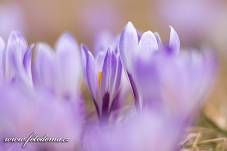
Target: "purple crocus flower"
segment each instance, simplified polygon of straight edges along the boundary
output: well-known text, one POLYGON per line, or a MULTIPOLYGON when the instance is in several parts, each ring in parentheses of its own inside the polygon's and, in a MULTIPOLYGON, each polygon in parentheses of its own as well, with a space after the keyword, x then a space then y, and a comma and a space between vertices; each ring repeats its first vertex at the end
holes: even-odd
POLYGON ((173 54, 179 52, 180 47, 180 43, 179 38, 175 30, 171 27, 170 38, 168 45, 164 46, 161 41, 160 37, 158 33, 154 33, 150 31, 148 31, 144 33, 140 36, 138 36, 138 33, 136 29, 130 21, 126 26, 120 37, 119 47, 121 54, 122 61, 126 69, 132 88, 135 99, 135 102, 137 107, 141 106, 141 99, 138 93, 138 86, 136 86, 135 76, 134 72, 134 61, 136 58, 141 60, 142 61, 148 61, 157 51, 163 47, 167 48, 165 50, 173 54))
MULTIPOLYGON (((97 35, 95 39, 94 48, 94 54, 97 55, 100 53, 106 54, 104 53, 106 53, 108 49, 115 50, 116 53, 119 53, 118 44, 119 46, 119 36, 115 36, 111 33, 106 31, 107 32, 102 32, 98 34, 97 35)), ((118 105, 121 106, 126 101, 121 101, 123 100, 127 100, 127 98, 130 92, 130 83, 127 77, 126 71, 125 73, 124 70, 126 69, 122 68, 122 73, 120 85, 120 89, 121 93, 119 94, 118 99, 121 100, 118 105)), ((124 108, 119 108, 122 109, 124 108)))
MULTIPOLYGON (((211 51, 205 50, 201 52, 194 50, 181 50, 179 37, 175 30, 170 26, 170 41, 166 44, 162 42, 159 34, 149 31, 140 34, 130 21, 121 34, 119 41, 114 38, 100 40, 96 46, 95 56, 83 44, 81 47, 81 55, 77 44, 73 37, 67 33, 63 34, 57 42, 54 51, 48 44, 42 43, 38 43, 36 47, 36 53, 34 57, 34 62, 31 66, 32 46, 29 47, 26 41, 20 33, 13 32, 10 36, 6 47, 4 40, 0 38, 0 91, 0 122, 0 140, 7 136, 14 137, 26 136, 35 131, 39 135, 47 135, 53 137, 62 137, 69 138, 71 141, 65 144, 47 143, 49 144, 39 143, 30 145, 24 150, 64 150, 103 151, 148 151, 152 150, 159 151, 174 151, 179 150, 179 142, 184 134, 185 130, 191 123, 193 114, 196 114, 204 99, 203 98, 208 91, 213 80, 216 64, 215 60, 211 51), (91 122, 88 118, 84 121, 83 107, 81 103, 79 86, 82 69, 96 109, 99 122, 91 122), (122 88, 124 72, 125 69, 131 85, 135 100, 136 110, 133 105, 123 106, 122 88), (168 125, 168 131, 166 131, 166 125, 168 125), (125 68, 121 67, 123 62, 125 68), (162 146, 159 142, 163 142, 162 146)), ((0 143, 0 150, 21 150, 21 144, 6 144, 0 143)))
POLYGON ((176 55, 169 55, 165 53, 160 52, 151 57, 150 61, 146 62, 142 62, 140 59, 135 62, 135 69, 134 76, 137 83, 137 87, 142 98, 143 106, 148 105, 153 108, 166 111, 172 113, 176 115, 180 113, 182 115, 188 116, 192 113, 195 113, 202 104, 205 97, 213 81, 215 70, 216 65, 215 60, 212 54, 208 51, 201 52, 193 51, 183 51, 176 55))
POLYGON ((184 134, 185 130, 191 122, 192 115, 196 113, 202 102, 204 96, 208 90, 212 82, 215 69, 215 59, 210 51, 199 52, 190 50, 186 51, 180 51, 180 43, 179 38, 175 30, 171 27, 170 39, 168 45, 162 44, 158 34, 149 31, 142 34, 140 39, 136 30, 130 22, 122 33, 120 43, 121 57, 128 74, 132 87, 136 101, 137 107, 141 109, 140 112, 129 111, 121 115, 121 119, 119 119, 112 124, 103 126, 98 125, 92 125, 85 131, 83 143, 84 150, 95 151, 113 151, 117 150, 121 151, 135 151, 139 150, 148 151, 152 150, 161 151, 174 151, 179 150, 179 142, 184 134), (168 125, 168 131, 166 131, 166 125, 168 125), (161 141, 164 145, 159 145, 161 141), (163 143, 163 138, 166 140, 163 143))
POLYGON ((23 142, 12 143, 8 143, 0 142, 0 150, 27 150, 29 151, 34 150, 34 151, 43 149, 46 150, 74 150, 78 148, 80 144, 80 140, 82 129, 83 120, 83 116, 81 108, 79 101, 73 103, 65 101, 63 101, 60 98, 45 92, 37 92, 35 93, 26 89, 22 89, 16 85, 13 86, 9 85, 0 85, 0 97, 1 95, 0 104, 0 119, 1 123, 0 128, 0 139, 3 140, 7 137, 22 137, 28 138, 33 132, 42 138, 45 134, 49 138, 65 138, 70 139, 68 143, 37 143, 33 143, 29 142, 24 148, 22 148, 23 142))
POLYGON ((151 104, 149 105, 156 109, 167 104, 162 104, 163 97, 168 93, 173 92, 176 98, 170 99, 171 97, 167 98, 172 101, 180 100, 185 103, 191 103, 189 108, 196 105, 199 102, 197 96, 202 96, 206 91, 209 87, 209 85, 212 81, 214 70, 214 59, 206 50, 203 54, 199 54, 194 51, 187 53, 183 52, 185 51, 180 52, 180 41, 178 36, 175 30, 171 26, 170 39, 168 45, 162 44, 160 39, 157 33, 153 33, 150 31, 143 33, 140 39, 138 39, 137 31, 131 22, 126 25, 125 29, 121 35, 120 44, 119 46, 122 60, 126 68, 131 84, 134 94, 136 103, 139 108, 147 104, 151 104), (171 83, 171 88, 164 90, 165 86, 171 83), (180 92, 179 87, 181 87, 182 93, 178 94, 179 90, 180 92), (207 85, 203 86, 205 82, 207 85), (207 66, 207 68, 203 67, 207 66))
POLYGON ((64 33, 57 42, 54 51, 48 44, 42 43, 38 43, 36 47, 36 56, 34 61, 33 70, 33 77, 34 83, 36 88, 40 89, 44 89, 55 94, 68 99, 72 97, 78 96, 80 86, 81 70, 81 65, 80 54, 78 46, 76 42, 72 36, 68 33, 64 33))
MULTIPOLYGON (((4 41, 0 38, 0 64, 1 68, 0 97, 1 95, 0 104, 0 132, 1 140, 8 136, 11 137, 28 137, 33 132, 41 137, 47 135, 50 137, 70 139, 69 142, 61 145, 55 143, 51 144, 39 143, 31 145, 30 142, 24 150, 74 150, 79 148, 83 121, 83 107, 81 104, 81 100, 78 95, 79 89, 80 67, 79 50, 73 38, 69 34, 64 34, 59 40, 56 47, 57 50, 56 55, 46 44, 38 44, 36 56, 33 68, 33 76, 31 70, 31 51, 32 47, 28 47, 26 41, 21 34, 14 32, 10 35, 6 49, 4 41), (65 101, 66 99, 71 101, 65 101)), ((22 143, 9 144, 1 142, 0 145, 0 150, 22 150, 22 143)))
POLYGON ((116 52, 110 49, 106 52, 99 52, 95 59, 94 57, 91 53, 85 46, 81 46, 82 54, 82 59, 85 77, 89 88, 91 92, 92 96, 97 112, 98 115, 100 119, 105 120, 110 116, 111 111, 112 111, 118 108, 119 104, 120 86, 122 71, 122 67, 119 54, 116 52))
POLYGON ((0 40, 0 64, 1 68, 0 75, 1 83, 7 82, 10 83, 20 83, 30 87, 32 87, 32 80, 31 67, 31 63, 32 51, 33 45, 29 46, 28 45, 24 37, 18 32, 12 32, 9 37, 7 44, 6 45, 4 41, 1 37, 0 40))

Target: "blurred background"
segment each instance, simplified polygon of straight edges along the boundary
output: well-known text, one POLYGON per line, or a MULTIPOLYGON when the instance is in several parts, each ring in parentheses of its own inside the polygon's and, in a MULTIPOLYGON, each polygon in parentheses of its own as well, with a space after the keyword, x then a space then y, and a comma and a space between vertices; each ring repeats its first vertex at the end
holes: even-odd
POLYGON ((82 42, 92 46, 95 38, 102 32, 109 31, 116 35, 122 30, 127 21, 132 21, 137 28, 141 31, 150 30, 159 32, 164 41, 169 39, 169 25, 172 25, 178 33, 181 39, 181 43, 182 47, 195 47, 193 48, 209 47, 216 51, 219 64, 217 79, 211 92, 204 110, 205 116, 222 129, 227 130, 227 0, 142 0, 138 1, 134 0, 38 0, 0 0, 0 35, 6 39, 11 30, 18 30, 25 34, 30 43, 38 41, 46 41, 52 44, 62 32, 67 31, 73 33, 79 43, 82 42))

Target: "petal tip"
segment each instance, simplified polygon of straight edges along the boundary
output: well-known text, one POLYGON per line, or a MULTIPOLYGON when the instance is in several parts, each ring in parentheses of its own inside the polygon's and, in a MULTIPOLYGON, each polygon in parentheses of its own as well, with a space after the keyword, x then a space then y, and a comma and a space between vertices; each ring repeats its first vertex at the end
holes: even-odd
POLYGON ((10 41, 11 40, 15 40, 26 41, 22 33, 18 31, 12 31, 9 36, 10 41))
POLYGON ((178 34, 174 28, 170 25, 169 24, 170 30, 170 34, 169 45, 174 51, 178 52, 180 49, 180 40, 178 34))
POLYGON ((136 32, 137 33, 136 29, 132 22, 130 21, 126 24, 125 29, 124 31, 127 32, 132 32, 132 33, 136 32))
POLYGON ((71 40, 69 41, 74 41, 74 39, 73 35, 69 32, 65 32, 61 34, 59 40, 62 39, 71 40))

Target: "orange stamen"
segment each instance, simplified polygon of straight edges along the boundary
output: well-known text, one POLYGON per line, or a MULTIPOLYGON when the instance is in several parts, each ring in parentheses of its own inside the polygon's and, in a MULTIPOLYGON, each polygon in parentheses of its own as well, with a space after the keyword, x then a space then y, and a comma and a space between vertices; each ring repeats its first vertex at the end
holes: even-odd
POLYGON ((99 71, 97 75, 98 77, 98 86, 100 89, 101 85, 102 75, 102 72, 99 71))

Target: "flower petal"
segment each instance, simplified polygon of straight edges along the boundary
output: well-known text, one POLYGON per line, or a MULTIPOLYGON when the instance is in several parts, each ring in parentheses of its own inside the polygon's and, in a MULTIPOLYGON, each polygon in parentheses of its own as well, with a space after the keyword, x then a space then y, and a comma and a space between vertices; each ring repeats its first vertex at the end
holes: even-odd
POLYGON ((116 68, 114 81, 112 85, 113 85, 112 88, 112 97, 110 101, 111 101, 110 104, 110 110, 114 110, 119 108, 123 101, 124 100, 122 100, 118 97, 121 97, 122 89, 121 91, 120 85, 122 81, 122 66, 121 62, 120 57, 118 54, 116 57, 117 62, 117 66, 116 68))
POLYGON ((79 54, 78 50, 79 50, 78 44, 77 43, 73 37, 70 33, 63 33, 58 40, 55 47, 56 47, 56 49, 58 53, 62 53, 66 51, 72 51, 78 54, 79 54))
POLYGON ((116 92, 118 92, 120 85, 122 77, 122 64, 120 58, 120 56, 119 55, 115 56, 118 58, 116 58, 117 60, 117 68, 115 72, 116 72, 114 83, 114 88, 112 89, 116 92))
POLYGON ((169 46, 172 51, 176 53, 180 51, 180 40, 178 35, 174 28, 171 26, 170 27, 171 30, 170 33, 169 46))
POLYGON ((16 78, 21 78, 23 79, 25 72, 24 74, 23 57, 27 50, 27 43, 24 37, 18 32, 12 32, 9 37, 7 46, 4 58, 5 66, 5 75, 6 79, 11 80, 15 79, 16 78))
POLYGON ((109 52, 112 50, 108 49, 108 51, 106 53, 103 65, 102 72, 101 88, 101 97, 102 97, 108 92, 109 92, 110 84, 111 80, 110 82, 111 74, 112 73, 111 71, 112 69, 111 68, 112 52, 109 52))
POLYGON ((55 84, 58 79, 57 80, 57 75, 54 69, 54 50, 48 45, 44 43, 38 43, 36 47, 36 55, 35 60, 33 66, 33 79, 36 86, 41 87, 47 88, 53 91, 54 87, 55 89, 55 84))
POLYGON ((31 66, 32 52, 33 47, 34 49, 34 45, 31 45, 27 50, 25 54, 24 55, 23 59, 23 63, 25 70, 29 73, 30 73, 29 70, 30 72, 31 66))
POLYGON ((159 48, 160 47, 162 43, 161 38, 158 32, 155 32, 154 34, 156 38, 159 48))
POLYGON ((139 51, 137 52, 139 56, 146 60, 149 59, 150 59, 151 55, 152 57, 153 51, 159 50, 158 49, 158 45, 155 35, 150 31, 146 31, 148 32, 143 33, 139 43, 139 51))
POLYGON ((72 36, 68 33, 64 33, 59 39, 57 43, 56 44, 56 52, 58 71, 59 77, 60 75, 59 82, 59 89, 61 89, 61 92, 64 93, 75 93, 79 91, 79 83, 81 75, 81 65, 80 54, 78 46, 76 42, 72 36))
POLYGON ((157 109, 160 105, 161 102, 160 97, 160 85, 159 76, 157 72, 157 67, 155 61, 157 56, 151 56, 149 60, 145 61, 141 60, 137 60, 135 63, 135 71, 133 77, 134 75, 134 85, 136 86, 131 85, 134 87, 135 87, 138 92, 139 98, 140 99, 136 100, 138 102, 135 102, 138 107, 139 104, 139 107, 146 105, 146 106, 149 105, 149 108, 155 108, 157 109))
MULTIPOLYGON (((94 100, 97 101, 98 101, 97 97, 98 81, 97 76, 97 72, 95 70, 95 61, 93 56, 89 50, 83 45, 81 45, 81 49, 82 59, 84 75, 86 79, 87 83, 88 86, 92 94, 94 100)), ((95 102, 98 104, 98 105, 100 109, 101 105, 99 102, 95 102)))
POLYGON ((96 55, 95 61, 96 71, 101 72, 102 70, 105 57, 106 53, 105 51, 101 51, 97 53, 99 54, 96 55))
POLYGON ((132 63, 134 55, 138 48, 138 36, 137 31, 134 26, 131 22, 128 22, 128 23, 125 28, 123 32, 121 33, 119 46, 121 58, 123 63, 127 70, 127 71, 131 73, 132 71, 132 63))
POLYGON ((28 81, 31 86, 33 85, 32 80, 32 71, 31 67, 32 57, 32 51, 34 47, 34 45, 30 45, 32 46, 29 46, 25 54, 24 53, 23 61, 24 69, 27 76, 28 81))

